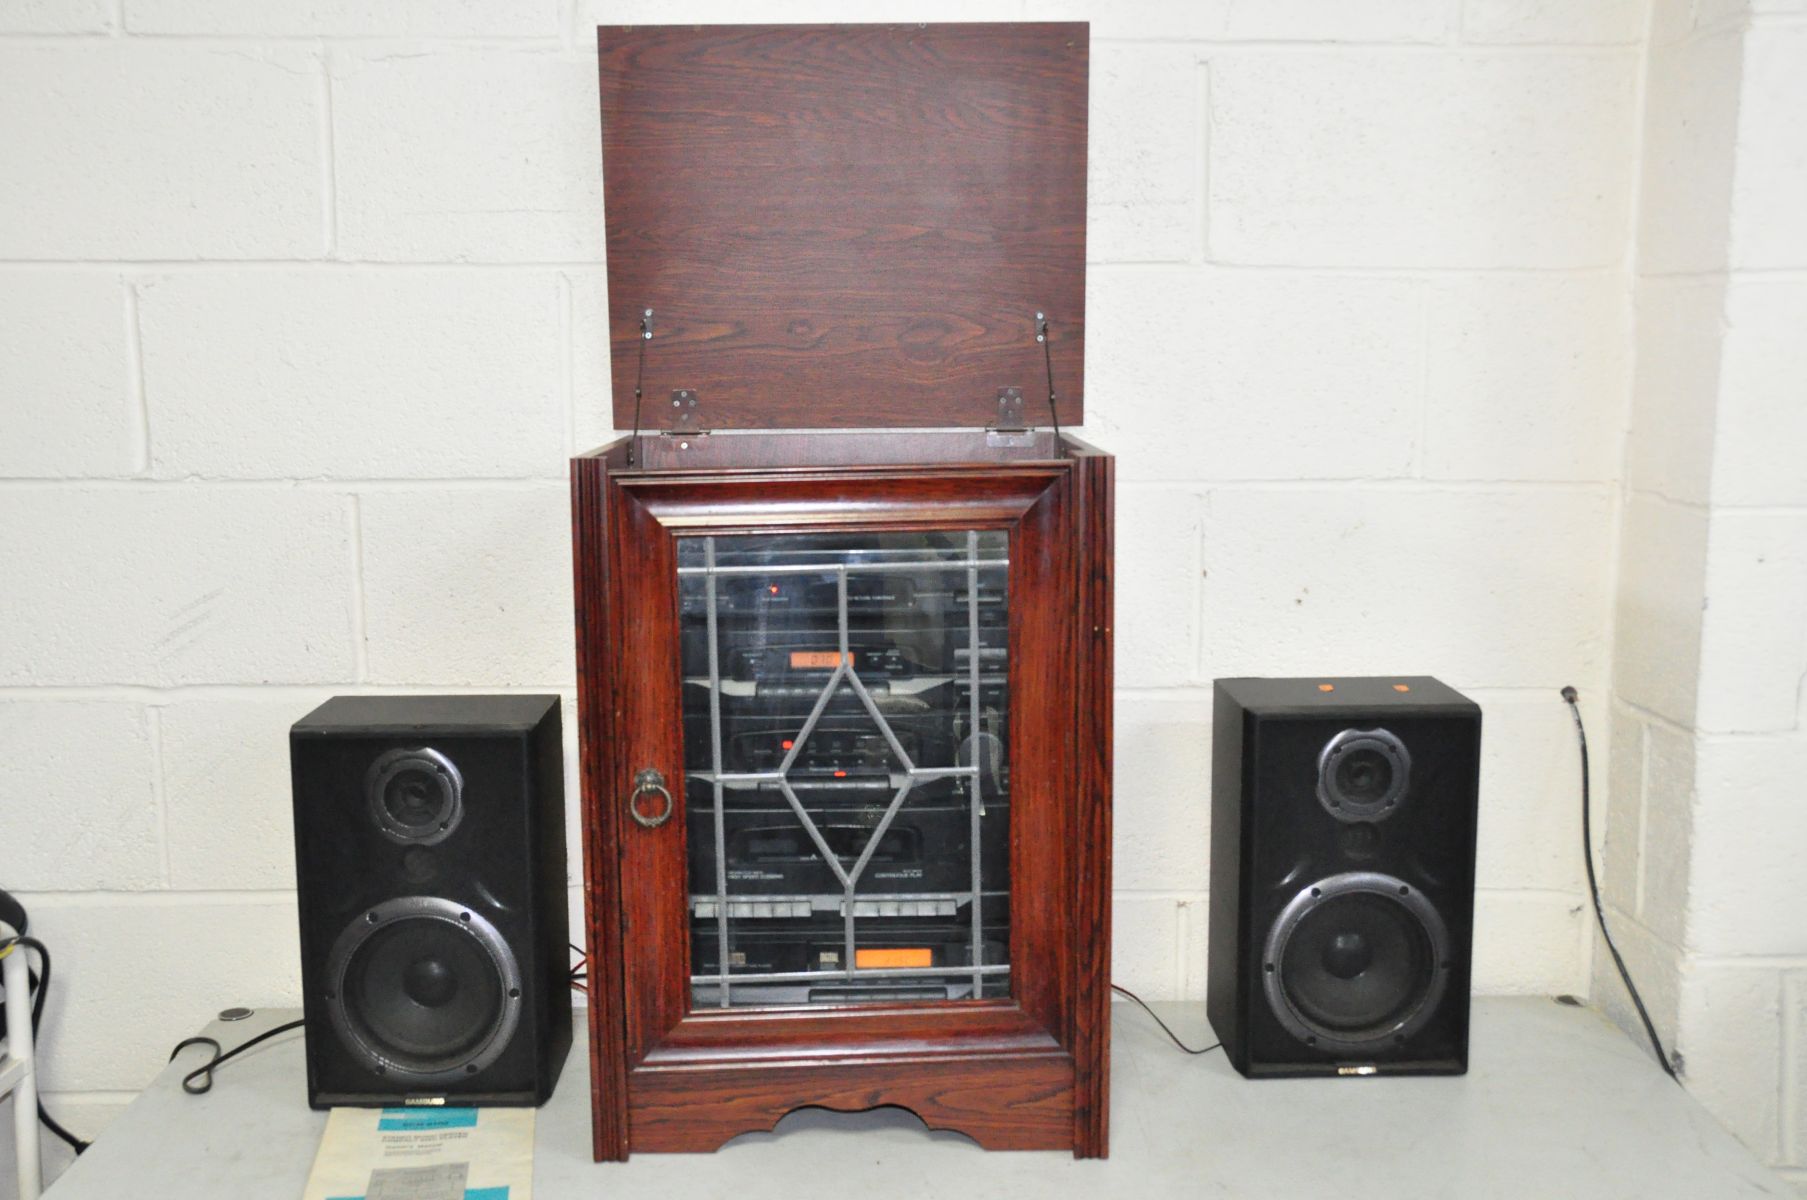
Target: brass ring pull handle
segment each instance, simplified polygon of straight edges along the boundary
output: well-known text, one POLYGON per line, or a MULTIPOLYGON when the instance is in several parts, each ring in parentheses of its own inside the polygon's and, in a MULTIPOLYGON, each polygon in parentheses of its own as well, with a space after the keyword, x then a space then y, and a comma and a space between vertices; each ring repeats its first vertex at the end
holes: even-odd
POLYGON ((650 829, 658 827, 667 821, 673 813, 674 803, 672 795, 665 785, 665 779, 659 770, 648 767, 637 772, 634 779, 635 786, 628 802, 629 813, 640 826, 650 829), (656 793, 663 798, 663 807, 651 815, 642 812, 639 803, 641 796, 648 793, 656 793))

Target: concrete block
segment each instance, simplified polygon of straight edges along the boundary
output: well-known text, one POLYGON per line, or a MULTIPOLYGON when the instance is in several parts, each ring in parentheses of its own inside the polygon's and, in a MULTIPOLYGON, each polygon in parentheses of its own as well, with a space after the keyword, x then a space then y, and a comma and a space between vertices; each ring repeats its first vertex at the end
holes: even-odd
POLYGON ((54 486, 12 490, 0 512, 0 561, 8 564, 10 583, 0 590, 0 626, 10 635, 0 647, 0 685, 343 682, 353 674, 351 552, 343 498, 317 493, 160 487, 84 489, 54 486))
POLYGON ((1705 503, 1711 494, 1723 344, 1725 291, 1718 281, 1643 279, 1636 283, 1633 404, 1627 454, 1632 489, 1692 503, 1705 503))
POLYGON ((1781 1063, 1782 1083, 1781 1107, 1784 1118, 1791 1118, 1780 1130, 1784 1161, 1798 1165, 1807 1163, 1807 969, 1797 968, 1783 973, 1782 1023, 1782 1043, 1785 1053, 1781 1063))
POLYGON ((1203 70, 1191 48, 1140 44, 1094 46, 1091 52, 1091 105, 1088 186, 1087 259, 1092 262, 1182 262, 1194 259, 1203 251, 1203 217, 1199 194, 1205 149, 1202 122, 1203 70))
POLYGON ((1802 380, 1807 378, 1807 341, 1800 334, 1807 326, 1807 282, 1744 279, 1735 280, 1726 291, 1723 337, 1719 353, 1720 371, 1716 425, 1711 442, 1713 456, 1712 501, 1719 505, 1807 506, 1807 472, 1802 469, 1799 449, 1807 443, 1807 403, 1802 402, 1802 380))
POLYGON ((1647 70, 1641 177, 1643 181, 1636 227, 1638 269, 1647 273, 1710 272, 1725 267, 1730 223, 1734 149, 1737 143, 1741 40, 1733 33, 1661 46, 1650 52, 1647 70))
POLYGON ((1801 67, 1807 56, 1807 26, 1793 25, 1758 25, 1744 35, 1743 75, 1738 115, 1738 147, 1732 191, 1731 264, 1739 268, 1807 268, 1807 223, 1800 215, 1807 210, 1807 152, 1801 136, 1801 113, 1807 110, 1807 74, 1801 67))
POLYGON ((1274 0, 1253 6, 1224 0, 1225 36, 1231 39, 1270 40, 1297 40, 1311 42, 1377 42, 1438 43, 1445 39, 1449 18, 1445 5, 1435 0, 1387 0, 1353 5, 1330 0, 1274 0))
POLYGON ((0 12, 0 32, 13 34, 113 33, 117 27, 114 4, 109 0, 12 0, 0 12))
POLYGON ((1483 890, 1476 893, 1472 989, 1478 994, 1514 994, 1547 995, 1577 993, 1584 989, 1585 979, 1577 952, 1587 911, 1582 898, 1541 892, 1483 890))
POLYGON ((1614 689, 1622 699, 1686 726, 1693 724, 1701 657, 1701 620, 1705 597, 1707 522, 1701 510, 1635 494, 1627 501, 1622 519, 1614 662, 1614 689))
POLYGON ((604 245, 595 52, 488 50, 336 54, 332 62, 333 122, 339 251, 346 256, 376 260, 506 262, 599 260, 604 245))
POLYGON ((575 676, 568 491, 561 485, 502 489, 374 491, 360 497, 369 679, 388 684, 557 687, 573 685, 575 676))
POLYGON ((566 431, 558 291, 554 278, 539 272, 277 272, 173 275, 142 287, 141 317, 154 472, 165 478, 306 478, 519 477, 563 478, 566 431))
POLYGON ((1701 651, 1699 725, 1703 730, 1721 732, 1783 731, 1800 728, 1803 682, 1807 676, 1807 514, 1718 511, 1710 519, 1701 651))
POLYGON ((1405 477, 1413 463, 1423 396, 1424 360, 1422 286, 1411 281, 1213 270, 1099 269, 1089 273, 1087 430, 1120 457, 1119 476, 1126 480, 1372 479, 1405 477))
POLYGON ((1257 5, 1239 4, 1229 0, 1194 0, 1178 4, 1165 0, 1035 0, 1026 15, 1033 20, 1086 20, 1091 22, 1093 40, 1124 39, 1153 40, 1230 40, 1335 42, 1442 42, 1448 22, 1445 6, 1435 0, 1383 0, 1355 5, 1336 3, 1332 0, 1269 0, 1257 5))
POLYGON ((13 891, 132 891, 160 886, 161 852, 150 722, 144 707, 134 702, 40 700, 0 701, 0 797, 0 844, 6 848, 6 887, 13 891))
POLYGON ((1146 891, 1204 892, 1207 886, 1211 800, 1211 695, 1201 690, 1159 695, 1119 696, 1115 704, 1113 881, 1116 888, 1146 891))
POLYGON ((125 307, 120 280, 106 275, 13 271, 0 274, 0 328, 7 330, 0 349, 0 476, 47 477, 126 475, 137 470, 134 433, 138 416, 129 394, 125 307))
POLYGON ((1133 990, 1146 1000, 1180 999, 1178 962, 1180 951, 1179 900, 1165 896, 1126 895, 1118 892, 1113 898, 1111 981, 1133 990))
POLYGON ((1697 786, 1699 800, 1692 842, 1690 909, 1690 945, 1706 956, 1807 956, 1807 924, 1801 920, 1801 858, 1807 847, 1807 736, 1799 732, 1781 737, 1704 738, 1698 749, 1697 786))
POLYGON ((1690 1093, 1766 1163, 1776 1162, 1780 1150, 1778 1101, 1782 1044, 1781 973, 1773 967, 1710 963, 1692 965, 1684 972, 1681 991, 1681 1034, 1678 1047, 1683 1059, 1683 1075, 1690 1093))
POLYGON ((557 0, 391 0, 382 4, 366 4, 351 0, 255 0, 125 0, 125 21, 128 32, 255 37, 558 37, 563 32, 557 0))
POLYGON ((1317 55, 1225 52, 1210 59, 1212 112, 1209 176, 1210 258, 1235 263, 1417 267, 1579 267, 1615 265, 1623 252, 1632 160, 1623 152, 1634 126, 1636 62, 1632 54, 1409 55, 1405 54, 1317 55))
POLYGON ((1117 497, 1116 559, 1120 578, 1137 582, 1116 590, 1114 665, 1117 684, 1123 687, 1165 687, 1198 682, 1198 652, 1201 520, 1199 495, 1184 488, 1120 488, 1117 497))
POLYGON ((1689 916, 1697 816, 1695 740, 1691 734, 1654 721, 1648 726, 1640 897, 1637 919, 1653 934, 1670 945, 1690 947, 1689 916))
POLYGON ((290 726, 332 694, 324 689, 315 694, 241 695, 228 700, 177 698, 159 710, 171 887, 181 890, 292 890, 296 885, 288 734, 290 726))
MULTIPOLYGON (((572 382, 573 453, 582 453, 607 443, 615 433, 612 416, 612 389, 606 269, 601 265, 562 272, 570 309, 570 354, 572 382)), ((647 407, 647 415, 650 422, 656 406, 647 407)))
POLYGON ((1608 752, 1609 792, 1605 796, 1594 794, 1594 814, 1597 871, 1604 900, 1622 911, 1637 912, 1639 900, 1639 884, 1642 873, 1642 820, 1646 724, 1630 710, 1615 705, 1612 712, 1608 752))
POLYGON ((1606 650, 1600 634, 1607 597, 1607 498, 1590 493, 1523 490, 1437 492, 1348 488, 1223 488, 1209 492, 1205 511, 1204 678, 1238 675, 1429 673, 1461 686, 1558 688, 1571 680, 1593 678, 1604 669, 1606 650))
MULTIPOLYGON (((1529 889, 1580 893, 1586 885, 1581 854, 1579 754, 1571 714, 1554 690, 1546 695, 1479 692, 1475 697, 1483 707, 1483 741, 1476 885, 1484 889, 1529 889)), ((1583 716, 1596 739, 1592 761, 1596 825, 1605 818, 1607 790, 1606 724, 1602 698, 1591 693, 1583 697, 1583 716)))
POLYGON ((1468 0, 1462 5, 1461 32, 1464 41, 1483 43, 1636 44, 1644 38, 1650 22, 1650 0, 1598 0, 1585 4, 1571 4, 1556 0, 1468 0))
MULTIPOLYGON (((1652 47, 1672 46, 1695 32, 1694 24, 1697 11, 1707 6, 1700 0, 1653 0, 1649 36, 1649 42, 1652 47)), ((1733 0, 1743 4, 1746 0, 1733 0)))
POLYGON ((308 52, 291 48, 217 49, 134 39, 85 39, 60 45, 22 43, 0 47, 0 145, 7 146, 7 169, 0 173, 0 259, 83 259, 287 258, 316 255, 323 247, 322 171, 319 154, 318 64, 308 52))
POLYGON ((1429 302, 1429 361, 1423 457, 1423 474, 1438 479, 1602 481, 1616 479, 1622 447, 1623 403, 1628 374, 1629 317, 1623 279, 1614 273, 1584 276, 1477 277, 1436 285, 1429 302))
POLYGON ((140 1090, 162 1069, 175 1042, 192 1035, 219 1010, 235 1004, 256 1008, 300 1005, 298 919, 293 898, 277 894, 267 900, 239 897, 217 901, 177 897, 124 900, 48 896, 24 897, 32 914, 33 933, 54 948, 57 994, 44 1015, 41 1078, 48 1091, 140 1090))

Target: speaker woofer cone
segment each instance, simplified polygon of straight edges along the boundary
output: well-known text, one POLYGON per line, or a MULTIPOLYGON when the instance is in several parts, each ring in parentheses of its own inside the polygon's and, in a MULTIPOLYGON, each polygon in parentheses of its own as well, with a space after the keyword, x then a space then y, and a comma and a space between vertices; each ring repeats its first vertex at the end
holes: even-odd
POLYGON ((1344 729, 1329 740, 1320 752, 1318 764, 1317 797, 1326 811, 1340 821, 1350 822, 1378 820, 1391 815, 1406 795, 1411 768, 1411 757, 1400 739, 1385 729, 1364 730, 1344 729))
POLYGON ((1433 904, 1399 878, 1380 873, 1352 872, 1325 878, 1303 889, 1288 903, 1270 929, 1263 951, 1263 985, 1272 1014, 1295 1038, 1320 1050, 1372 1052, 1408 1041, 1436 1013, 1448 983, 1450 949, 1446 925, 1433 904))
POLYGON ((374 761, 366 775, 365 792, 371 817, 387 837, 398 842, 431 845, 442 841, 455 830, 463 815, 463 777, 448 756, 432 748, 400 749, 389 750, 374 761))
POLYGON ((425 1083, 464 1077, 488 1067, 508 1046, 520 1018, 521 978, 515 956, 494 926, 479 914, 442 897, 406 897, 383 902, 349 924, 335 942, 327 963, 327 1003, 332 1024, 346 1050, 367 1068, 407 1081, 425 1083))

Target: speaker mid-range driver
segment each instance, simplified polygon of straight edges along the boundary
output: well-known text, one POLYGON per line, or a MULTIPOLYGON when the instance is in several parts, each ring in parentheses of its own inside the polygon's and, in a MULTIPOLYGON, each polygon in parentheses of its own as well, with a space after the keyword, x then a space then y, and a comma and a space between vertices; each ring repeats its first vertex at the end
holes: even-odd
POLYGON ((1480 720, 1479 707, 1432 678, 1219 680, 1215 700, 1208 1012, 1232 1063, 1246 1075, 1453 1073, 1465 1070, 1480 720))

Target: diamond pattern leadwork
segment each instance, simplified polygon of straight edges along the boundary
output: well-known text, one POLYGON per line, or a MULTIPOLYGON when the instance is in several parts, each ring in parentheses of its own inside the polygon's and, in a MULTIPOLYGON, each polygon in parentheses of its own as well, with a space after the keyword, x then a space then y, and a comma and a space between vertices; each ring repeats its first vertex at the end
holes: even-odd
MULTIPOLYGON (((980 841, 980 766, 976 749, 971 763, 941 768, 923 768, 912 760, 855 667, 850 645, 848 583, 849 564, 822 564, 820 571, 836 575, 838 660, 776 770, 749 776, 728 776, 723 773, 718 629, 717 624, 715 538, 704 538, 707 629, 710 670, 710 704, 717 881, 715 911, 719 944, 719 1005, 729 1007, 732 979, 748 980, 746 975, 730 976, 727 926, 729 913, 724 846, 723 787, 731 779, 775 784, 817 852, 843 888, 844 949, 841 972, 808 972, 804 974, 852 978, 863 973, 856 968, 855 897, 858 882, 917 783, 954 776, 972 777, 968 795, 972 816, 971 845, 972 973, 975 996, 986 968, 982 964, 980 841), (790 773, 839 689, 850 689, 887 744, 901 770, 902 782, 879 820, 868 835, 852 868, 848 869, 827 842, 791 785, 790 773)), ((976 736, 979 729, 979 631, 977 615, 978 534, 968 533, 966 561, 911 565, 941 571, 965 569, 967 577, 968 636, 971 704, 970 729, 976 736)), ((895 563, 881 569, 899 569, 895 563)))

